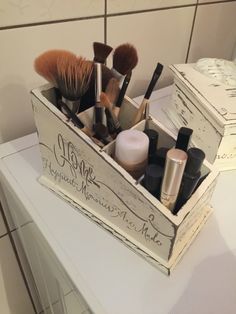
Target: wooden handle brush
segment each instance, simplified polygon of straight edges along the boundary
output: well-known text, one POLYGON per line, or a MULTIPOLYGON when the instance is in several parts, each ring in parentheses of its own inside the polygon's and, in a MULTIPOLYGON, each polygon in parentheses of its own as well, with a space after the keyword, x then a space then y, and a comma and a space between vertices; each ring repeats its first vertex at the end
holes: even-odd
POLYGON ((145 113, 147 110, 147 104, 149 103, 149 99, 156 84, 161 74, 163 69, 163 65, 159 63, 158 63, 154 71, 153 75, 146 92, 144 96, 143 100, 141 104, 133 121, 133 125, 137 124, 139 122, 145 118, 147 119, 147 117, 145 117, 145 113))

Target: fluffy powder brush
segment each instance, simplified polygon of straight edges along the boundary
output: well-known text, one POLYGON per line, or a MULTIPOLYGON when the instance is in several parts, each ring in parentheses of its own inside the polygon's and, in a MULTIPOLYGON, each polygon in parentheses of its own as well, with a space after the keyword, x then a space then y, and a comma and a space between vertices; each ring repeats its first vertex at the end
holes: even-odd
POLYGON ((82 96, 87 90, 89 86, 90 81, 93 68, 93 63, 81 57, 71 56, 68 55, 67 57, 59 57, 57 60, 57 69, 56 82, 62 96, 62 100, 69 108, 73 113, 78 113, 80 108, 80 100, 82 96))
POLYGON ((111 70, 112 70, 117 79, 119 79, 119 80, 124 76, 131 72, 136 66, 138 62, 138 57, 136 48, 132 45, 128 43, 119 46, 114 50, 113 57, 113 65, 111 70))
POLYGON ((34 68, 37 73, 51 83, 56 87, 57 87, 57 81, 56 83, 57 75, 57 64, 58 58, 62 59, 63 58, 76 57, 74 53, 64 50, 58 50, 54 49, 56 50, 50 50, 46 51, 38 56, 35 60, 34 63, 34 68))

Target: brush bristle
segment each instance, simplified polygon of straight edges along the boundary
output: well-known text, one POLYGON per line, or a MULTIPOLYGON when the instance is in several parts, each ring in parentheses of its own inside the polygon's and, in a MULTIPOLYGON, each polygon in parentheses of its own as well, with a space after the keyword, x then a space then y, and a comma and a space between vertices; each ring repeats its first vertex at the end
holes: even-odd
POLYGON ((127 44, 123 44, 117 47, 114 52, 113 57, 113 68, 118 72, 123 75, 125 75, 133 69, 137 65, 138 61, 138 57, 136 48, 132 45, 128 43, 127 44))
POLYGON ((69 57, 58 58, 57 63, 57 70, 58 72, 56 81, 61 92, 64 97, 69 100, 79 100, 83 94, 87 91, 91 77, 91 75, 93 68, 93 63, 90 61, 88 61, 81 57, 71 56, 67 56, 69 57))
POLYGON ((100 99, 101 105, 108 109, 110 108, 111 104, 107 95, 105 94, 107 93, 101 92, 100 97, 100 99))
POLYGON ((108 56, 111 52, 113 49, 112 47, 106 44, 98 42, 94 42, 93 44, 94 56, 94 61, 100 63, 104 64, 108 56))
POLYGON ((34 62, 34 68, 37 73, 44 78, 49 82, 55 85, 56 85, 57 67, 57 62, 58 58, 63 58, 76 56, 73 53, 65 50, 48 50, 37 57, 34 62))
POLYGON ((112 104, 116 103, 116 101, 120 91, 119 85, 119 81, 115 78, 111 78, 108 83, 106 89, 106 94, 109 100, 112 104))

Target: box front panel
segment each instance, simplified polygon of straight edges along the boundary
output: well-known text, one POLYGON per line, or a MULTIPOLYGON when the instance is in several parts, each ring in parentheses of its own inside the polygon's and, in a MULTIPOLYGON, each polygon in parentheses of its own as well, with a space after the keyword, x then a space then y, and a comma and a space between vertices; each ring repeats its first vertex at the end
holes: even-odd
POLYGON ((44 183, 48 181, 48 186, 55 191, 65 195, 103 221, 105 225, 109 226, 128 239, 153 258, 167 260, 175 237, 175 226, 170 220, 149 201, 148 196, 137 191, 134 184, 128 180, 124 171, 118 171, 116 162, 107 162, 105 152, 101 153, 98 148, 94 146, 92 142, 88 144, 89 139, 86 139, 83 134, 79 136, 73 126, 69 126, 62 121, 60 117, 50 110, 38 99, 34 97, 34 110, 37 128, 39 133, 41 153, 42 153, 44 183))

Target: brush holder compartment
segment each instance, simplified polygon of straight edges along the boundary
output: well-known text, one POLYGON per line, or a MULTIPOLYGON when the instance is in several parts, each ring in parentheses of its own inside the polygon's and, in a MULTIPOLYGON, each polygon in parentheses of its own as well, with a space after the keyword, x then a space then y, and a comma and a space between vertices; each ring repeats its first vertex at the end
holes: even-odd
MULTIPOLYGON (((43 170, 39 180, 44 185, 56 193, 93 221, 108 231, 130 248, 167 274, 172 270, 205 223, 212 210, 209 204, 216 182, 218 174, 207 161, 204 164, 205 171, 210 173, 175 217, 172 213, 151 194, 113 159, 115 141, 111 142, 102 149, 92 142, 90 138, 79 129, 74 126, 56 106, 56 100, 55 89, 49 85, 45 85, 32 91, 32 98, 33 108, 39 139, 43 170)), ((122 129, 130 128, 137 109, 132 100, 126 97, 121 107, 120 118, 122 129)), ((172 147, 176 140, 167 128, 151 117, 150 126, 159 132, 158 146, 172 147)), ((142 121, 133 127, 142 131, 146 123, 142 121)), ((91 115, 91 107, 87 112, 79 115, 91 115)))

